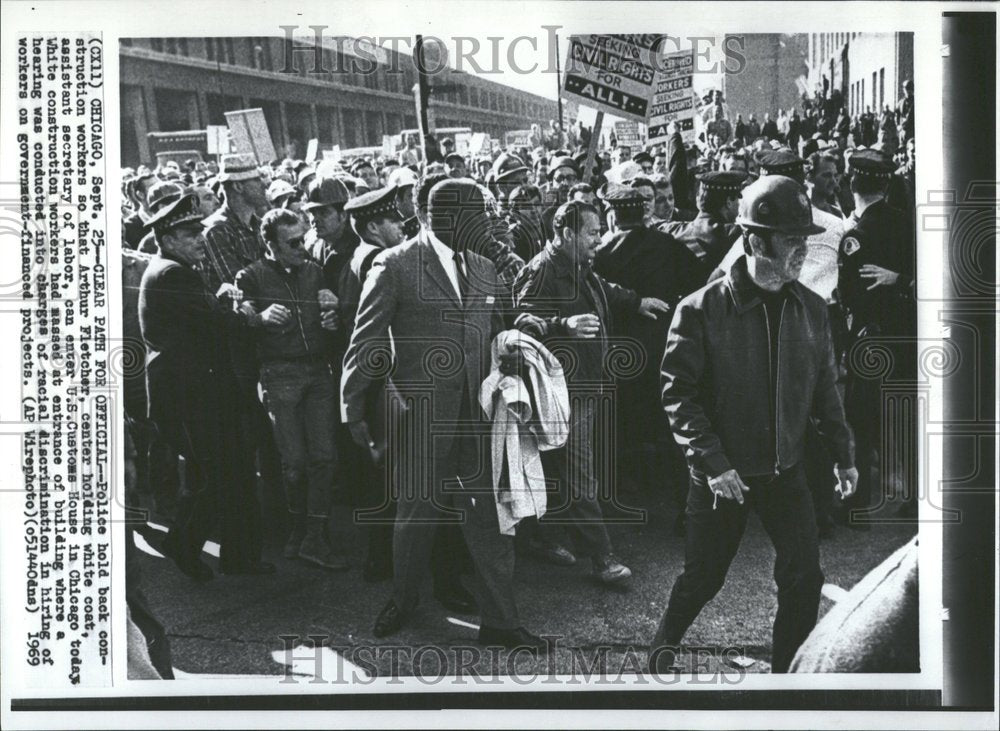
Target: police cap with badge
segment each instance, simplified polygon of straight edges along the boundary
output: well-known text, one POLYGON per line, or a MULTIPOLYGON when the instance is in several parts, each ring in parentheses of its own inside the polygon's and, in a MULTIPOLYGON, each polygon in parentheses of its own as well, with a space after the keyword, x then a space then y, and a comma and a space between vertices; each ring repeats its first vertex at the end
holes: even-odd
POLYGON ((396 187, 386 187, 369 192, 353 198, 345 204, 344 211, 350 214, 357 227, 362 227, 375 220, 389 218, 401 221, 402 217, 399 212, 396 205, 396 197, 397 191, 396 187))
POLYGON ((157 237, 184 227, 201 230, 204 217, 200 210, 197 196, 191 192, 181 196, 176 200, 165 205, 152 216, 145 224, 145 228, 154 231, 157 237))
POLYGON ((760 175, 780 175, 800 179, 804 174, 805 161, 790 150, 762 150, 755 153, 754 158, 760 170, 760 175))
MULTIPOLYGON (((873 149, 856 150, 848 159, 848 167, 851 175, 860 177, 879 182, 888 183, 896 169, 891 160, 884 152, 873 149)), ((841 251, 844 256, 852 256, 861 250, 862 245, 859 226, 854 226, 844 237, 841 244, 841 251)))
POLYGON ((732 197, 736 197, 744 187, 749 177, 746 173, 736 170, 730 171, 712 171, 703 173, 697 176, 697 179, 700 183, 702 187, 708 191, 723 192, 728 194, 732 197))
POLYGON ((614 210, 628 212, 632 211, 639 212, 643 210, 646 204, 646 199, 640 194, 638 190, 627 185, 621 185, 609 184, 599 189, 598 196, 604 203, 614 210))

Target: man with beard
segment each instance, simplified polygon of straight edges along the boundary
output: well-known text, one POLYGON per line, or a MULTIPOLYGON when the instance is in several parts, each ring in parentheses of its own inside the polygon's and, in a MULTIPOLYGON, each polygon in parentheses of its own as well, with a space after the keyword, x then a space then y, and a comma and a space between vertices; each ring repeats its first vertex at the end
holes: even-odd
POLYGON ((503 293, 492 263, 472 251, 481 248, 491 226, 487 218, 485 197, 473 181, 446 179, 430 191, 428 207, 430 227, 416 238, 376 255, 363 287, 342 379, 342 414, 359 446, 370 450, 374 444, 367 419, 372 390, 383 389, 386 373, 376 374, 371 365, 385 359, 379 355, 391 341, 395 357, 392 380, 410 406, 404 417, 402 443, 416 445, 402 456, 394 538, 394 593, 375 620, 375 637, 393 635, 413 616, 429 565, 435 530, 440 523, 459 523, 475 565, 476 580, 473 591, 481 616, 479 640, 486 644, 543 649, 544 641, 524 629, 518 617, 513 588, 514 553, 510 538, 500 535, 492 489, 479 425, 488 430, 477 402, 479 388, 489 369, 492 338, 504 327, 501 306, 503 293), (443 348, 453 352, 458 368, 442 368, 436 354, 443 348))
POLYGON ((662 364, 663 403, 675 438, 684 449, 691 472, 684 571, 674 584, 666 611, 650 647, 649 670, 658 673, 670 671, 681 639, 707 602, 720 590, 744 533, 749 505, 755 509, 777 552, 774 575, 778 591, 778 607, 774 622, 772 672, 786 673, 796 650, 815 625, 823 582, 813 508, 803 469, 806 424, 812 416, 836 461, 841 494, 850 495, 857 483, 852 440, 836 385, 837 374, 825 302, 796 281, 806 254, 806 237, 819 232, 804 188, 785 176, 766 176, 744 189, 738 218, 746 254, 726 277, 715 281, 683 299, 674 315, 662 364))

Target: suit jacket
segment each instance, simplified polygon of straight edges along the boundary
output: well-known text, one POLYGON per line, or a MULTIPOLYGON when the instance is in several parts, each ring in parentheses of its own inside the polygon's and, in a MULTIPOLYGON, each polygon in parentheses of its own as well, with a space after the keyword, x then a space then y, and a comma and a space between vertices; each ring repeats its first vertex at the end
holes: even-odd
POLYGON ((251 332, 247 327, 252 318, 223 304, 209 291, 200 275, 190 267, 165 255, 158 255, 151 260, 142 278, 138 303, 139 322, 147 350, 148 416, 158 422, 190 416, 192 410, 216 408, 230 396, 234 383, 227 336, 235 332, 251 332))
MULTIPOLYGON (((461 302, 437 255, 425 232, 418 237, 377 255, 364 282, 351 339, 345 357, 341 385, 341 416, 346 423, 365 418, 368 392, 372 387, 383 387, 387 375, 401 394, 427 395, 430 399, 426 414, 433 430, 443 432, 432 441, 435 460, 446 456, 451 446, 452 436, 447 433, 460 418, 464 399, 475 405, 481 384, 490 371, 490 350, 493 337, 503 329, 501 286, 492 263, 473 252, 465 252, 470 294, 461 302)), ((413 418, 424 418, 419 408, 413 418)))

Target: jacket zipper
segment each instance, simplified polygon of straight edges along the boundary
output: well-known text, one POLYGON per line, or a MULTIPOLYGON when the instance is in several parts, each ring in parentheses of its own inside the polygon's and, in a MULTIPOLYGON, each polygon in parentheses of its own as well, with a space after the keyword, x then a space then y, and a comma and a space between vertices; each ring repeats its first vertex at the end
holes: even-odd
MULTIPOLYGON (((779 319, 779 326, 777 344, 777 354, 778 366, 775 370, 775 383, 773 396, 774 408, 774 447, 775 459, 773 471, 776 477, 779 473, 779 439, 780 411, 779 407, 780 399, 780 334, 787 299, 783 299, 779 319)), ((769 319, 765 304, 764 309, 765 321, 768 337, 768 357, 769 369, 768 378, 770 382, 770 370, 775 369, 772 362, 771 351, 772 334, 770 328, 769 319)))
POLYGON ((295 310, 298 328, 307 354, 311 354, 307 339, 302 324, 302 319, 297 297, 290 286, 287 281, 282 278, 282 281, 285 287, 289 291, 291 302, 295 310))

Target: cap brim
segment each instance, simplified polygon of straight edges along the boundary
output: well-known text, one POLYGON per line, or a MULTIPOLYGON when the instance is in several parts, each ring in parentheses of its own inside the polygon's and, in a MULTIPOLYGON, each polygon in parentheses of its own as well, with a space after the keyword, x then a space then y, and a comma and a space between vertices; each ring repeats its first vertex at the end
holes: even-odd
POLYGON ((333 206, 334 205, 346 203, 346 201, 332 201, 330 202, 309 202, 304 204, 299 208, 302 210, 307 211, 323 207, 333 206))

